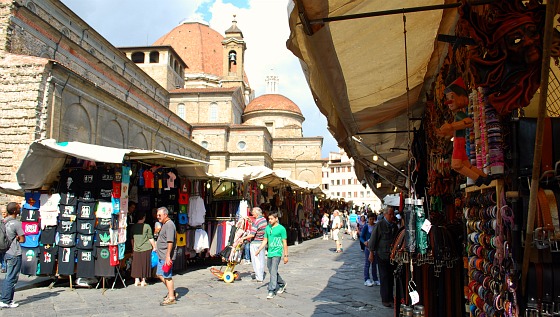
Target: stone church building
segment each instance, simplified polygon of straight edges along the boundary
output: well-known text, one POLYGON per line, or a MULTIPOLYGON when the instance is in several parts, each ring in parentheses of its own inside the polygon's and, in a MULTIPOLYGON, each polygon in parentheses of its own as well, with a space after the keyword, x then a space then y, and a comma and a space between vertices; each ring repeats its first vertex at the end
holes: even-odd
POLYGON ((151 46, 116 48, 67 7, 58 0, 0 0, 0 165, 0 182, 16 182, 15 174, 30 142, 43 138, 51 138, 61 141, 75 141, 121 148, 156 149, 211 162, 209 173, 218 173, 230 167, 263 165, 270 168, 292 170, 292 178, 317 184, 321 182, 321 157, 322 137, 303 137, 302 128, 303 116, 298 106, 287 98, 277 93, 279 79, 272 75, 267 78, 267 94, 255 98, 244 70, 246 44, 235 20, 224 36, 202 23, 183 23, 164 35, 151 46))

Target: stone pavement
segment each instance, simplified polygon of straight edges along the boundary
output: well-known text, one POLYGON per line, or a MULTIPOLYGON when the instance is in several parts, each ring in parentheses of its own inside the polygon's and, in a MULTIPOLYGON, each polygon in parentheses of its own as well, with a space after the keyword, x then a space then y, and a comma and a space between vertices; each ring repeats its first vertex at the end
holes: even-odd
POLYGON ((45 286, 30 287, 45 283, 46 279, 22 277, 22 285, 18 285, 15 299, 21 306, 17 308, 0 310, 0 316, 157 316, 291 316, 370 316, 389 317, 393 315, 392 309, 385 308, 381 304, 378 286, 369 287, 363 286, 363 257, 357 241, 352 241, 347 234, 343 242, 344 252, 340 254, 334 253, 334 241, 325 241, 319 238, 307 241, 295 246, 290 246, 290 261, 287 265, 280 264, 279 272, 287 283, 286 292, 270 300, 266 300, 268 275, 263 283, 258 283, 251 279, 252 265, 239 265, 235 268, 240 274, 239 279, 229 285, 211 275, 208 266, 197 265, 174 277, 176 289, 180 296, 176 305, 161 307, 159 304, 166 292, 162 283, 154 280, 148 287, 136 287, 132 285, 114 290, 88 289, 81 288, 70 290, 67 283, 59 283, 51 289, 45 286))

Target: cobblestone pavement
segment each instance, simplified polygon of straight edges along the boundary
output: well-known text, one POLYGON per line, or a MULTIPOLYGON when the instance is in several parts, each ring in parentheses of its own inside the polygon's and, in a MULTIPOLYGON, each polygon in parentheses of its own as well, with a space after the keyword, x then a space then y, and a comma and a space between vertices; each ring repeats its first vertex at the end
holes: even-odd
POLYGON ((393 310, 381 306, 379 286, 367 287, 363 285, 363 255, 357 241, 352 241, 348 234, 343 241, 344 252, 340 254, 334 252, 334 241, 318 239, 309 240, 295 246, 290 246, 290 261, 287 265, 280 264, 279 272, 287 283, 286 292, 268 300, 266 299, 268 275, 262 284, 251 279, 252 265, 237 265, 236 270, 240 273, 239 279, 229 285, 211 275, 208 266, 192 267, 185 272, 174 276, 175 285, 179 296, 177 304, 165 307, 159 305, 166 292, 162 283, 155 280, 146 287, 136 287, 132 285, 114 290, 88 289, 80 288, 72 290, 68 287, 68 283, 58 283, 51 289, 45 286, 32 287, 37 280, 22 277, 22 284, 16 293, 15 300, 21 305, 17 308, 0 310, 0 316, 179 316, 334 316, 371 316, 388 317, 393 315, 393 310))

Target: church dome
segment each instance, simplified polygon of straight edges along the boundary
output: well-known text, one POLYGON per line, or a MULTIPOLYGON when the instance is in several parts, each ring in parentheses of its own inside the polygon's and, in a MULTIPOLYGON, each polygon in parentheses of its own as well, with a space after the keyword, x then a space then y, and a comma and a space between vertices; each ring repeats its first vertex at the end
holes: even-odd
POLYGON ((292 112, 302 116, 302 113, 299 107, 292 101, 286 97, 278 94, 266 94, 253 99, 246 107, 244 113, 245 114, 258 111, 276 110, 292 112))
POLYGON ((199 22, 184 22, 166 34, 161 37, 152 44, 156 46, 170 45, 187 65, 186 73, 203 73, 215 75, 221 77, 223 73, 223 51, 222 42, 224 38, 222 35, 208 26, 199 22))

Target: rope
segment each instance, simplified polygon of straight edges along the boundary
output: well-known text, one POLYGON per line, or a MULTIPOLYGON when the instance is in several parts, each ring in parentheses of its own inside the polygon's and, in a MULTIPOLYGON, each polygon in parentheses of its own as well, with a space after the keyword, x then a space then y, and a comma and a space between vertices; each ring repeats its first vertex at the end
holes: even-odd
POLYGON ((414 190, 413 185, 411 182, 411 177, 413 170, 411 170, 411 161, 412 157, 411 144, 411 135, 410 137, 411 129, 411 121, 410 98, 409 94, 410 90, 409 85, 408 55, 407 42, 406 16, 403 10, 403 25, 404 47, 405 69, 406 95, 407 101, 407 149, 408 158, 407 175, 406 186, 408 186, 409 196, 410 198, 414 190))

